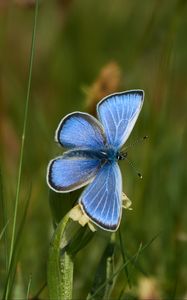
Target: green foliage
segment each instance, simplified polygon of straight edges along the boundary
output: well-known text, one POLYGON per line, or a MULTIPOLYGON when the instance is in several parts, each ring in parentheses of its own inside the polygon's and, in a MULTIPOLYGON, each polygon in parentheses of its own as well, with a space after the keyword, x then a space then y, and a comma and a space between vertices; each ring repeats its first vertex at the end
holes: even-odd
POLYGON ((104 252, 98 265, 97 270, 95 274, 95 278, 89 295, 88 295, 87 299, 109 299, 112 289, 114 283, 112 277, 114 270, 114 260, 115 240, 115 234, 111 234, 111 239, 106 247, 105 251, 104 252), (104 286, 102 290, 97 291, 99 287, 103 285, 104 283, 104 286))
POLYGON ((187 239, 187 216, 186 203, 187 127, 186 123, 187 95, 186 81, 187 71, 186 57, 187 49, 186 31, 187 21, 187 8, 186 1, 178 0, 153 1, 143 0, 127 1, 121 0, 81 1, 40 1, 35 54, 32 77, 32 82, 21 172, 21 181, 18 195, 19 201, 15 202, 18 177, 20 147, 24 140, 22 136, 25 105, 25 95, 28 90, 28 69, 33 23, 35 12, 30 0, 22 0, 9 5, 7 0, 0 7, 0 99, 1 103, 0 118, 1 159, 0 198, 0 298, 2 297, 9 277, 9 293, 15 298, 35 298, 47 299, 50 294, 46 285, 48 252, 55 227, 57 232, 63 218, 76 201, 80 192, 60 195, 49 190, 45 182, 48 161, 63 152, 54 141, 54 132, 60 120, 65 114, 77 110, 89 110, 86 100, 94 98, 92 94, 98 86, 106 93, 113 84, 114 75, 105 85, 98 76, 102 68, 112 62, 118 65, 121 71, 118 90, 137 88, 144 89, 146 97, 143 108, 134 130, 127 144, 146 134, 150 138, 142 145, 137 145, 129 149, 128 155, 144 176, 140 181, 126 162, 120 163, 124 181, 123 189, 132 201, 133 211, 124 211, 120 229, 120 236, 116 234, 113 251, 108 251, 111 240, 110 234, 99 230, 93 235, 88 228, 82 228, 75 223, 75 230, 68 231, 68 244, 65 252, 74 262, 73 297, 76 300, 88 297, 116 299, 139 299, 143 289, 142 277, 148 279, 149 285, 153 287, 152 279, 156 280, 159 297, 165 299, 183 299, 186 293, 187 261, 186 245, 187 239), (161 232, 151 245, 147 244, 158 232, 161 232), (107 263, 112 258, 112 268, 107 269, 107 263), (10 257, 13 261, 10 274, 10 257), (106 291, 110 285, 110 290, 106 297, 106 291), (29 197, 31 182, 32 188, 29 197), (12 236, 12 227, 15 231, 12 236))

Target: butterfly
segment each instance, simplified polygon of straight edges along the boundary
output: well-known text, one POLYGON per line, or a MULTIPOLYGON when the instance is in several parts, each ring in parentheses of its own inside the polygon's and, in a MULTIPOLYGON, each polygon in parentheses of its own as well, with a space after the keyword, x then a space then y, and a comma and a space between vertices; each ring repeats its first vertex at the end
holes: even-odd
POLYGON ((109 95, 101 100, 97 105, 97 112, 98 120, 90 114, 77 111, 69 114, 62 119, 56 131, 55 140, 63 147, 67 149, 62 156, 57 157, 49 162, 47 173, 47 182, 50 188, 56 192, 67 193, 88 185, 83 191, 78 201, 82 211, 86 214, 91 221, 104 230, 115 231, 118 229, 121 220, 122 210, 122 177, 118 162, 126 157, 121 149, 127 140, 134 126, 142 107, 144 99, 144 90, 130 90, 109 95))

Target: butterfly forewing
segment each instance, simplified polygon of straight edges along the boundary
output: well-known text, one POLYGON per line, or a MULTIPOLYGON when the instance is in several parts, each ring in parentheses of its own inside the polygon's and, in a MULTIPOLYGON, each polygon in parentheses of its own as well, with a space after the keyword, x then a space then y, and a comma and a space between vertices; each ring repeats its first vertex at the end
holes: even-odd
POLYGON ((113 94, 107 97, 100 101, 97 107, 98 116, 104 128, 108 144, 112 146, 117 149, 121 148, 128 138, 132 130, 140 112, 143 103, 144 93, 142 90, 132 90, 124 92, 113 94))
POLYGON ((66 116, 60 123, 57 129, 55 138, 58 143, 62 146, 66 148, 82 148, 99 149, 103 148, 106 142, 104 131, 102 126, 98 120, 87 113, 76 112, 66 116))

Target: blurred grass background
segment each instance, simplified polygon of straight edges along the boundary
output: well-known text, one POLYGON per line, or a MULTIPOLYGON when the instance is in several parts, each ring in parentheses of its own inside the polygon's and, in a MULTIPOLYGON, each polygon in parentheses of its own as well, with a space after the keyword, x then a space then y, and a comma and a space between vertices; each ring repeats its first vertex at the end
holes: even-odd
MULTIPOLYGON (((187 129, 186 117, 187 107, 187 4, 185 0, 139 0, 129 1, 121 0, 115 1, 111 0, 93 1, 80 0, 52 1, 47 0, 40 3, 35 56, 32 85, 32 91, 26 140, 18 223, 23 212, 23 205, 31 187, 31 196, 21 244, 21 251, 16 272, 13 298, 24 298, 31 275, 30 295, 34 296, 46 281, 46 264, 50 240, 53 231, 51 214, 45 177, 47 164, 50 159, 62 152, 54 142, 54 133, 59 121, 65 114, 77 110, 85 110, 94 113, 95 103, 107 94, 117 91, 139 88, 144 89, 146 95, 143 109, 130 139, 129 143, 146 134, 151 138, 142 145, 138 145, 131 149, 129 155, 143 175, 143 180, 139 180, 126 162, 121 163, 124 182, 124 191, 133 202, 133 211, 124 211, 121 226, 121 232, 126 252, 132 255, 136 252, 141 242, 146 243, 158 233, 158 237, 154 242, 143 254, 138 261, 145 276, 137 268, 129 267, 129 272, 132 288, 128 287, 127 279, 123 273, 118 278, 112 295, 113 299, 127 299, 185 299, 187 295, 187 254, 186 250, 187 240, 187 209, 186 205, 187 129)), ((17 177, 18 164, 28 72, 28 67, 34 10, 34 0, 18 0, 13 1, 1 0, 0 5, 0 131, 1 175, 2 179, 1 190, 0 225, 2 230, 8 218, 9 222, 4 238, 0 242, 0 292, 2 293, 6 270, 7 250, 9 243, 17 177)), ((94 273, 108 239, 108 234, 99 231, 89 245, 77 255, 75 266, 74 299, 84 299, 88 293, 93 281, 94 273)), ((47 299, 47 289, 44 289, 41 299, 47 299)), ((120 265, 123 261, 116 255, 116 264, 120 265)))

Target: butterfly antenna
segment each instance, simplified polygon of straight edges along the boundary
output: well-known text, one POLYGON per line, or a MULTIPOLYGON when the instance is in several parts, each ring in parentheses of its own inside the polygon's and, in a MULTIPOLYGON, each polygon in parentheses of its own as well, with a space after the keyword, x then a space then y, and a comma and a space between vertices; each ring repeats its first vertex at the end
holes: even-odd
POLYGON ((134 165, 131 160, 130 160, 126 157, 125 159, 129 164, 138 176, 141 180, 143 177, 141 173, 137 171, 136 167, 134 165))
POLYGON ((142 142, 148 138, 147 134, 146 136, 144 136, 135 140, 135 141, 125 147, 124 150, 126 150, 141 142, 142 142))

